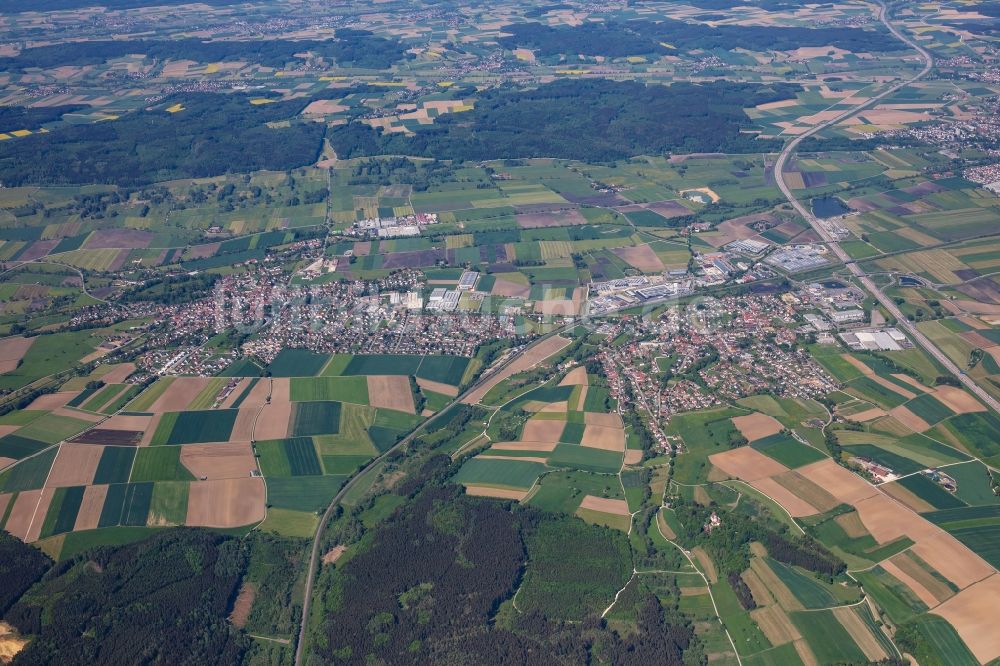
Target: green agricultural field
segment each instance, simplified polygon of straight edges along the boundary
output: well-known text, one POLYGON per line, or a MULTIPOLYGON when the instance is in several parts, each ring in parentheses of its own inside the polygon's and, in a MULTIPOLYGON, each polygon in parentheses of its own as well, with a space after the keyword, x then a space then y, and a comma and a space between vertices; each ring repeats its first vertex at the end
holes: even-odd
POLYGON ((35 420, 17 431, 16 436, 52 444, 62 441, 92 426, 91 422, 61 415, 48 414, 43 418, 35 420))
POLYGON ((569 514, 573 514, 579 506, 585 495, 618 499, 623 499, 622 488, 612 475, 600 475, 582 471, 558 471, 543 476, 536 491, 530 497, 528 504, 547 511, 569 514))
POLYGON ((109 446, 104 449, 93 479, 93 485, 117 483, 123 483, 128 481, 133 462, 136 455, 136 449, 131 447, 115 447, 109 446))
POLYGON ((322 475, 323 471, 313 441, 310 437, 297 437, 287 439, 262 442, 257 442, 256 447, 262 472, 265 477, 280 476, 303 476, 322 475))
POLYGON ((85 489, 84 485, 72 487, 59 488, 55 490, 41 529, 40 535, 42 538, 72 531, 83 499, 85 489))
POLYGON ((585 423, 568 422, 565 426, 558 440, 558 441, 570 444, 580 444, 585 430, 585 423))
POLYGON ((87 411, 98 412, 116 396, 124 390, 127 385, 119 384, 108 384, 97 392, 88 400, 82 404, 81 408, 87 411))
POLYGON ((231 409, 221 409, 219 410, 191 411, 167 413, 162 416, 152 439, 153 446, 164 444, 171 445, 228 441, 239 410, 231 409))
POLYGON ((277 534, 281 536, 303 538, 310 537, 314 534, 320 519, 312 512, 305 512, 272 507, 268 509, 266 520, 259 526, 260 530, 277 534))
POLYGON ((128 410, 135 412, 146 412, 166 391, 173 382, 175 377, 162 377, 154 383, 130 403, 128 405, 128 410))
MULTIPOLYGON (((942 422, 929 434, 933 435, 938 428, 942 428, 954 436, 965 446, 980 457, 986 459, 1000 458, 1000 417, 988 412, 979 412, 958 415, 942 422)), ((987 460, 988 464, 995 461, 987 460)))
POLYGON ((121 525, 143 526, 147 524, 154 485, 153 483, 129 483, 127 487, 124 496, 122 508, 121 525))
POLYGON ((416 372, 416 376, 427 380, 439 382, 455 386, 460 386, 471 358, 456 356, 443 356, 429 355, 424 356, 416 372))
POLYGON ((1000 505, 993 505, 947 509, 924 514, 930 520, 954 536, 996 568, 1000 563, 1000 505))
POLYGON ((1000 497, 993 493, 992 482, 992 475, 985 465, 977 461, 970 461, 966 463, 948 466, 944 471, 957 481, 957 487, 956 496, 961 500, 971 506, 1000 504, 1000 497))
POLYGON ((787 467, 794 469, 823 459, 828 457, 819 451, 796 440, 792 436, 779 433, 754 441, 750 446, 787 467))
POLYGON ((873 597, 878 606, 884 610, 892 621, 898 625, 908 621, 927 610, 927 606, 904 584, 896 579, 879 566, 852 574, 864 588, 867 594, 873 597))
POLYGON ((329 476, 279 477, 267 480, 267 503, 269 507, 299 511, 317 512, 325 509, 335 495, 346 481, 348 477, 327 475, 329 476))
POLYGON ((820 663, 868 663, 865 655, 830 610, 792 612, 789 615, 820 663))
POLYGON ((908 400, 905 397, 883 385, 876 382, 868 376, 861 376, 849 382, 849 392, 856 392, 863 398, 871 401, 886 409, 888 409, 902 405, 908 400))
POLYGON ((845 451, 853 455, 868 458, 891 469, 898 474, 910 474, 924 470, 927 466, 911 459, 886 450, 878 446, 863 444, 853 445, 845 446, 845 451))
POLYGON ((267 368, 273 377, 311 377, 317 375, 327 363, 329 358, 327 355, 320 354, 304 349, 283 349, 267 368))
POLYGON ((709 465, 708 456, 729 450, 731 443, 740 435, 731 422, 732 417, 744 415, 744 411, 731 408, 717 408, 713 409, 679 414, 673 417, 666 429, 667 434, 681 437, 688 449, 685 455, 676 457, 674 477, 679 483, 690 484, 705 483, 709 465))
POLYGON ((186 521, 190 484, 183 482, 158 482, 154 484, 149 508, 148 525, 153 526, 180 525, 186 521))
POLYGON ((549 459, 549 465, 553 467, 569 467, 594 472, 615 473, 620 470, 623 458, 621 453, 569 444, 558 444, 549 459))
POLYGON ((906 407, 929 424, 933 425, 955 414, 950 409, 930 394, 923 394, 913 399, 906 403, 906 407))
POLYGON ((777 576, 800 602, 804 608, 813 609, 827 608, 856 600, 857 594, 852 598, 844 598, 848 595, 842 593, 835 595, 836 588, 828 584, 824 584, 811 575, 772 559, 768 558, 767 564, 777 576))
POLYGON ((511 460, 473 458, 465 463, 453 479, 456 483, 525 489, 530 488, 541 474, 547 469, 543 463, 511 460))
POLYGON ((343 370, 341 374, 348 375, 416 375, 423 357, 416 355, 388 355, 354 355, 343 370))
POLYGON ((169 446, 171 447, 145 447, 138 449, 132 469, 130 481, 134 483, 158 481, 192 481, 196 479, 180 461, 181 447, 169 446))
POLYGON ((326 377, 343 375, 346 368, 354 356, 350 354, 337 354, 331 355, 326 365, 320 373, 320 376, 326 377))
POLYGON ((82 358, 94 350, 97 341, 88 330, 57 333, 36 336, 31 346, 25 354, 20 365, 15 369, 0 376, 0 390, 6 389, 15 390, 27 385, 40 378, 64 371, 72 367, 82 358))
POLYGON ((24 437, 17 434, 11 434, 0 437, 0 456, 8 458, 21 459, 35 454, 50 446, 50 444, 34 439, 24 437))
POLYGON ((256 378, 260 376, 262 372, 262 368, 254 362, 248 357, 244 357, 233 363, 219 374, 220 377, 252 377, 256 378))
POLYGON ((948 509, 965 506, 962 501, 922 474, 917 474, 899 479, 896 483, 910 491, 937 509, 948 509))
POLYGON ((293 405, 291 436, 296 437, 338 433, 340 428, 341 408, 341 403, 333 401, 325 401, 321 402, 300 402, 293 405))
POLYGON ((23 461, 0 474, 0 491, 11 492, 36 489, 41 488, 44 484, 57 453, 57 449, 53 448, 45 452, 23 461))
POLYGON ((189 402, 186 408, 189 410, 199 410, 210 409, 219 393, 225 385, 227 380, 223 378, 211 378, 204 388, 189 402))
POLYGON ((367 379, 363 376, 335 377, 310 377, 292 378, 290 385, 290 399, 295 402, 324 401, 335 401, 366 405, 369 404, 369 397, 367 379))
POLYGON ((322 457, 323 470, 325 474, 351 476, 366 463, 373 458, 369 455, 326 455, 322 457))
POLYGON ((977 666, 979 662, 964 643, 954 628, 945 619, 935 615, 925 614, 903 627, 904 633, 915 638, 916 648, 913 655, 922 666, 977 666))

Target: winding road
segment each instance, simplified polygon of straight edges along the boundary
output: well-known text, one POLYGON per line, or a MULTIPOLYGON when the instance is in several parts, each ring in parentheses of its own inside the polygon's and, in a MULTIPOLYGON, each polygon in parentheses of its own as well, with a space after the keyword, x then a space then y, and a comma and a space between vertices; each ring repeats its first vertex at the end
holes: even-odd
POLYGON ((1000 413, 1000 403, 961 369, 911 322, 905 317, 892 299, 888 298, 860 266, 848 254, 809 210, 794 195, 785 180, 784 170, 788 161, 802 141, 874 105, 883 99, 926 76, 933 69, 934 61, 930 53, 899 30, 890 20, 886 6, 880 0, 878 17, 892 35, 912 48, 919 54, 924 63, 922 70, 909 78, 898 82, 880 93, 825 122, 816 125, 806 132, 794 138, 784 147, 775 164, 774 174, 777 185, 790 204, 813 228, 831 251, 844 263, 859 282, 897 321, 897 326, 905 330, 910 337, 983 402, 995 411, 1000 413))

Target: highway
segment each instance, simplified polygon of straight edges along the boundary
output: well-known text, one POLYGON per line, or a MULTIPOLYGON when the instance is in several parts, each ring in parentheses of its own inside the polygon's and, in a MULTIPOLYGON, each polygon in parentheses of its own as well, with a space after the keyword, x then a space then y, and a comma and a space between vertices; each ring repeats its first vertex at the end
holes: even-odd
POLYGON ((857 114, 927 75, 933 67, 933 59, 930 53, 901 32, 890 20, 886 6, 880 0, 878 18, 894 36, 915 50, 922 58, 924 65, 920 72, 895 84, 864 102, 823 123, 818 124, 786 144, 775 163, 774 172, 776 183, 783 194, 798 213, 810 224, 827 246, 847 267, 865 289, 897 320, 898 324, 916 343, 934 358, 949 372, 955 375, 964 386, 995 411, 1000 412, 1000 403, 962 370, 904 316, 893 300, 887 297, 858 264, 841 248, 839 244, 795 196, 785 181, 784 170, 788 161, 802 141, 825 129, 857 114))

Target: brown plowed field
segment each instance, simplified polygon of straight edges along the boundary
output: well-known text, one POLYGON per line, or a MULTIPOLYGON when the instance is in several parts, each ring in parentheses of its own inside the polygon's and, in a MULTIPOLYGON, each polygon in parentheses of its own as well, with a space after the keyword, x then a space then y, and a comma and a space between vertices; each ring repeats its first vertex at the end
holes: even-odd
POLYGON ((774 418, 768 415, 754 412, 756 413, 743 416, 735 417, 731 419, 734 425, 741 433, 745 438, 751 442, 779 433, 783 429, 783 425, 774 418))
POLYGON ((870 662, 879 662, 888 658, 889 656, 863 620, 862 620, 852 607, 839 607, 833 609, 833 615, 838 620, 865 655, 870 662))
POLYGON ((772 645, 776 646, 785 644, 801 638, 801 634, 779 606, 768 606, 751 611, 751 616, 772 645))
POLYGON ((42 395, 35 399, 26 409, 31 410, 38 410, 49 411, 63 407, 79 393, 78 391, 62 391, 53 393, 42 395))
POLYGON ((258 441, 283 438, 287 436, 292 407, 290 402, 277 403, 273 401, 263 407, 257 420, 253 439, 258 441))
POLYGON ((153 417, 147 416, 115 415, 110 418, 101 424, 101 429, 112 430, 137 431, 144 431, 148 428, 153 417))
POLYGON ((526 441, 516 441, 514 442, 500 442, 492 444, 490 448, 498 450, 515 451, 553 451, 557 443, 554 441, 548 442, 526 441))
POLYGON ((889 410, 889 414, 910 429, 916 432, 922 432, 932 427, 927 422, 903 405, 901 405, 889 410))
POLYGON ((582 366, 578 366, 572 370, 559 382, 558 386, 577 385, 587 385, 588 383, 586 368, 582 366))
POLYGON ((831 459, 825 459, 798 469, 799 473, 824 489, 842 502, 852 504, 866 497, 871 497, 878 491, 863 479, 838 465, 831 459))
POLYGON ((162 415, 157 414, 152 417, 147 428, 143 433, 140 443, 141 446, 148 446, 150 443, 155 432, 162 415))
POLYGON ((855 503, 856 508, 863 524, 869 533, 881 544, 887 543, 907 534, 916 542, 919 536, 925 537, 936 529, 928 522, 914 515, 912 511, 904 507, 899 503, 883 494, 878 494, 855 503))
POLYGON ((40 494, 37 506, 32 517, 26 536, 24 540, 30 543, 38 540, 48 511, 55 493, 55 488, 43 488, 40 494))
POLYGON ((586 425, 581 441, 581 445, 587 447, 619 452, 625 450, 625 435, 623 429, 592 425, 586 425))
POLYGON ((609 427, 624 428, 623 423, 619 414, 615 413, 606 413, 584 412, 584 420, 585 424, 609 427))
POLYGON ((865 422, 885 416, 887 412, 880 408, 872 408, 852 415, 846 416, 847 419, 857 422, 865 422))
POLYGON ((653 273, 665 270, 663 263, 650 246, 644 245, 620 248, 611 248, 611 252, 635 268, 645 273, 653 273))
POLYGON ((100 379, 107 384, 119 384, 123 383, 125 379, 135 371, 136 367, 134 363, 122 363, 113 365, 110 371, 103 375, 100 379))
POLYGON ((237 527, 260 521, 265 517, 265 489, 263 479, 258 477, 191 482, 185 525, 209 527, 237 527))
POLYGON ((986 411, 986 407, 971 395, 960 388, 945 385, 937 387, 934 393, 934 396, 955 412, 959 414, 973 412, 986 411))
POLYGON ((240 409, 250 409, 259 408, 265 404, 268 393, 270 389, 270 383, 267 378, 263 378, 256 384, 241 404, 240 409))
POLYGON ((413 414, 415 410, 408 376, 367 376, 369 399, 371 406, 386 408, 413 414))
POLYGON ((157 413, 175 411, 182 411, 210 382, 212 378, 202 377, 176 377, 166 390, 156 400, 147 411, 157 413))
POLYGON ((961 592, 936 608, 932 612, 946 619, 958 632, 966 644, 980 662, 985 664, 1000 656, 1000 631, 997 631, 995 614, 997 601, 1000 597, 1000 576, 995 574, 961 592))
POLYGON ((946 600, 955 594, 950 585, 934 575, 915 553, 911 551, 906 551, 893 557, 887 562, 883 562, 883 569, 887 563, 895 568, 899 574, 909 579, 908 585, 912 582, 914 586, 922 587, 934 601, 927 606, 932 607, 946 600))
POLYGON ((6 531, 22 540, 26 540, 27 534, 41 494, 41 490, 30 490, 20 492, 13 504, 5 526, 6 531))
POLYGON ((104 450, 104 446, 85 444, 74 444, 64 443, 60 447, 46 482, 46 487, 63 487, 87 485, 91 483, 104 450))
POLYGON ((210 480, 236 478, 248 478, 253 470, 257 469, 256 460, 249 442, 231 442, 231 443, 186 445, 181 447, 180 462, 198 479, 204 477, 210 480))
POLYGON ((484 486, 470 485, 466 485, 466 494, 474 496, 487 497, 505 499, 523 500, 529 491, 522 491, 510 489, 504 489, 484 486))
POLYGON ((254 433, 254 425, 257 417, 258 409, 252 408, 238 410, 237 417, 235 421, 233 429, 229 437, 230 441, 235 441, 239 442, 252 440, 254 433))
POLYGON ((586 495, 578 508, 588 509, 615 515, 628 516, 630 513, 626 500, 602 498, 589 495, 586 495))
POLYGON ((922 513, 935 510, 934 506, 922 499, 906 488, 896 483, 890 483, 879 486, 886 494, 894 498, 912 510, 918 513, 922 513))
POLYGON ((643 459, 643 450, 627 449, 624 456, 624 463, 627 465, 637 465, 641 463, 643 459))
POLYGON ((967 547, 952 536, 938 529, 938 536, 921 539, 910 549, 918 555, 930 566, 961 589, 965 588, 993 574, 994 569, 967 547))
POLYGON ((822 487, 811 481, 809 477, 796 471, 790 471, 776 476, 772 479, 809 504, 815 507, 821 512, 827 512, 841 503, 835 496, 822 487))
POLYGON ((0 373, 5 373, 10 372, 16 369, 19 361, 21 360, 33 343, 35 339, 34 337, 11 337, 0 340, 0 373))
POLYGON ((793 517, 802 517, 814 515, 821 511, 791 491, 780 484, 772 478, 761 478, 749 484, 775 501, 793 517))
POLYGON ((98 528, 99 521, 108 490, 109 485, 96 485, 85 488, 83 500, 80 507, 74 527, 74 531, 80 531, 98 528))
POLYGON ((565 422, 560 420, 534 419, 529 419, 524 426, 521 437, 521 441, 532 442, 558 442, 565 426, 565 422))
POLYGON ((458 395, 459 391, 458 387, 447 384, 419 378, 415 380, 422 389, 442 394, 451 397, 455 397, 458 395))
POLYGON ((746 481, 755 481, 759 479, 787 472, 788 468, 748 446, 744 446, 709 456, 709 460, 717 467, 732 477, 740 478, 746 481))

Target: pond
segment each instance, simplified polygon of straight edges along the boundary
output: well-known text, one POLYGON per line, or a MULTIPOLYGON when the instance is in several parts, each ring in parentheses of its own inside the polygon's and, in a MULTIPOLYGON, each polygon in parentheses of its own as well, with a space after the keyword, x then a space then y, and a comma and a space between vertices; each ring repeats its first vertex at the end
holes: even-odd
POLYGON ((827 196, 829 197, 819 197, 812 199, 811 204, 813 214, 818 218, 823 219, 835 217, 848 213, 851 209, 846 206, 838 197, 827 196))

